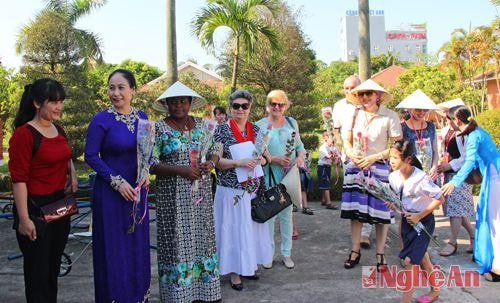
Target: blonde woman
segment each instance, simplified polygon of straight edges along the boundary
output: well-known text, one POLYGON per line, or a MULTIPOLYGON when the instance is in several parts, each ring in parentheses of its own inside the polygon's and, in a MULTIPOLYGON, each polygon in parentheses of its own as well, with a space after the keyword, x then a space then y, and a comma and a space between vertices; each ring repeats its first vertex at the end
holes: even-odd
MULTIPOLYGON (((265 179, 267 183, 269 171, 271 169, 277 183, 281 181, 284 175, 286 168, 295 163, 300 167, 303 165, 305 154, 304 146, 300 138, 300 134, 297 122, 295 119, 285 116, 285 112, 290 106, 290 102, 285 92, 281 90, 273 90, 267 95, 266 106, 268 116, 256 122, 259 127, 267 127, 268 123, 272 125, 272 132, 268 147, 269 152, 271 155, 270 165, 265 167, 265 179), (287 142, 289 147, 287 151, 287 142)), ((287 268, 291 269, 296 265, 291 257, 293 227, 292 206, 290 206, 268 221, 270 236, 272 244, 273 254, 275 249, 274 236, 274 229, 276 217, 278 217, 280 224, 282 261, 287 268)), ((264 267, 268 269, 272 267, 272 263, 264 264, 264 267)), ((266 184, 269 186, 274 186, 274 184, 266 184)))

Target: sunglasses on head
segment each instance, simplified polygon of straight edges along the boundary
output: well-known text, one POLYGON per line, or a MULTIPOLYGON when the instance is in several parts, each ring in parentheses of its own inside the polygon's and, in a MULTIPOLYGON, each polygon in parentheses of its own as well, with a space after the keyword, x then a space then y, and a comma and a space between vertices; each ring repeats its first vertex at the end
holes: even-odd
POLYGON ((241 107, 244 111, 245 110, 249 109, 250 105, 249 103, 245 103, 241 104, 237 103, 233 103, 232 106, 233 109, 236 110, 240 109, 241 107))
POLYGON ((375 92, 376 91, 370 90, 367 91, 357 92, 357 96, 360 97, 366 96, 368 97, 372 96, 375 92))
POLYGON ((270 102, 269 105, 272 109, 273 108, 277 106, 280 106, 278 107, 282 108, 287 104, 283 103, 270 102))

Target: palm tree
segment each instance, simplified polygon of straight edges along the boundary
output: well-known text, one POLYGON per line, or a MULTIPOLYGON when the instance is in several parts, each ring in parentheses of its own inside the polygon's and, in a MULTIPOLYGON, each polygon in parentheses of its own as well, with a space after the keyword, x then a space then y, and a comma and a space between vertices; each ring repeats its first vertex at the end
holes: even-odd
POLYGON ((167 74, 166 82, 168 87, 172 84, 177 81, 178 77, 177 70, 177 57, 176 34, 176 19, 175 0, 166 0, 166 51, 166 76, 167 74))
POLYGON ((369 5, 368 0, 358 0, 358 5, 359 19, 358 23, 359 37, 359 60, 358 65, 360 80, 365 81, 371 77, 370 45, 370 38, 369 15, 369 5))
MULTIPOLYGON (((82 17, 88 14, 93 10, 103 6, 106 4, 107 0, 74 0, 70 1, 64 0, 46 0, 46 5, 45 10, 52 10, 58 13, 66 19, 70 27, 72 27, 77 38, 78 45, 82 51, 82 55, 85 59, 87 63, 93 64, 97 63, 101 63, 103 59, 101 47, 101 41, 98 35, 88 31, 75 28, 76 22, 82 17)), ((38 14, 35 18, 35 20, 30 21, 24 26, 20 30, 16 44, 16 50, 17 54, 22 53, 25 47, 26 40, 31 28, 41 14, 38 14)))
POLYGON ((231 31, 231 37, 233 40, 232 55, 234 59, 233 64, 232 79, 231 83, 232 91, 236 90, 240 48, 244 46, 248 61, 255 52, 257 42, 263 35, 269 42, 273 51, 279 49, 279 40, 278 36, 272 27, 266 23, 263 17, 264 10, 268 10, 274 18, 279 9, 279 0, 208 0, 208 5, 197 14, 192 22, 192 31, 199 39, 203 47, 209 50, 214 50, 214 34, 217 29, 223 27, 228 27, 231 31))

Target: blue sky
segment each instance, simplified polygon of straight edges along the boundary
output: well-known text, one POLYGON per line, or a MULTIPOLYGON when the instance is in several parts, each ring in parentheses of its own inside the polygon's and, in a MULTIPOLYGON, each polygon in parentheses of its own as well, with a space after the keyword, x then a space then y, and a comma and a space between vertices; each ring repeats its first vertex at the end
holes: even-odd
MULTIPOLYGON (((161 69, 165 69, 165 0, 109 0, 106 5, 81 19, 77 27, 97 33, 102 38, 105 62, 118 63, 127 58, 148 63, 161 69)), ((396 29, 411 23, 427 23, 429 52, 434 52, 445 42, 449 40, 453 29, 474 27, 482 25, 489 25, 498 12, 487 0, 462 1, 452 0, 426 0, 412 1, 390 0, 371 0, 370 9, 384 10, 387 30, 396 29)), ((295 9, 301 9, 301 23, 304 34, 312 41, 311 47, 315 50, 318 59, 328 63, 341 58, 340 35, 340 18, 344 15, 346 10, 357 9, 358 0, 288 0, 289 5, 295 9)), ((43 0, 16 0, 3 2, 0 12, 0 55, 3 65, 10 68, 17 68, 21 63, 21 57, 15 54, 15 43, 17 34, 22 25, 26 24, 43 6, 43 0)), ((177 16, 177 35, 178 61, 184 61, 190 58, 196 59, 199 64, 211 63, 216 64, 216 59, 201 48, 197 39, 190 34, 189 24, 198 10, 205 5, 206 0, 176 0, 177 16)), ((225 34, 222 30, 217 40, 220 47, 225 34)))

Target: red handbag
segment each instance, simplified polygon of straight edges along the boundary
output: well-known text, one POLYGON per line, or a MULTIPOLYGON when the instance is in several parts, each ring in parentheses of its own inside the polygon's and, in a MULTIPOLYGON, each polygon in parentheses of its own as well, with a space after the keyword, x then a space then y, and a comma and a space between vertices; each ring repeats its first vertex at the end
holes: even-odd
POLYGON ((73 195, 68 195, 56 201, 40 207, 41 214, 41 218, 47 223, 71 217, 73 215, 78 213, 78 209, 76 199, 73 195))

